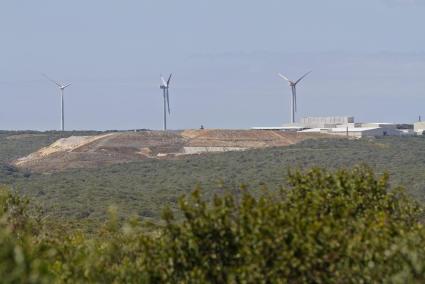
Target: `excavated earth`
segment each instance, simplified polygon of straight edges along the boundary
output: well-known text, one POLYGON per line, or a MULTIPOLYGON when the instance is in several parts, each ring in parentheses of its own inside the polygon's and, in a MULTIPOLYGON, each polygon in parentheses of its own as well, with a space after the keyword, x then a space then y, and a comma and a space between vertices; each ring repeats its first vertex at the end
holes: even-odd
POLYGON ((181 156, 216 152, 237 151, 242 151, 250 149, 291 145, 307 139, 329 137, 323 134, 305 133, 291 133, 279 131, 249 130, 186 130, 182 131, 170 131, 166 132, 160 131, 121 132, 92 136, 76 136, 60 139, 51 145, 13 162, 15 166, 37 172, 53 172, 79 168, 91 168, 146 159, 174 159, 181 156))

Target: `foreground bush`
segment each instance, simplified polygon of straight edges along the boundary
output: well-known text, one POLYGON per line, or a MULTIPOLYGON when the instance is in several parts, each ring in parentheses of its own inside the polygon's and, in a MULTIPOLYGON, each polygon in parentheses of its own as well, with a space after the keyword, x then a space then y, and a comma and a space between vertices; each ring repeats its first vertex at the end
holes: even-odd
POLYGON ((37 239, 40 227, 40 223, 37 218, 28 216, 28 201, 10 193, 7 189, 0 187, 0 283, 50 283, 53 279, 53 275, 49 270, 48 256, 51 248, 42 245, 37 239))
MULTIPOLYGON (((420 210, 417 205, 407 199, 399 188, 389 192, 387 175, 376 179, 372 171, 366 168, 357 168, 351 171, 340 171, 332 173, 317 169, 304 174, 297 172, 289 174, 290 189, 279 194, 267 194, 255 200, 248 192, 240 200, 236 200, 230 195, 223 198, 216 198, 210 206, 200 199, 199 192, 195 192, 190 199, 182 200, 180 205, 185 217, 184 222, 174 224, 169 216, 162 240, 162 246, 168 258, 173 261, 163 267, 164 271, 170 271, 167 280, 171 282, 178 280, 202 279, 202 281, 223 282, 245 282, 258 283, 270 280, 284 280, 288 282, 379 282, 386 278, 393 281, 397 277, 417 277, 421 278, 422 269, 405 260, 414 251, 416 260, 420 254, 416 245, 423 242, 423 229, 418 220, 420 210)), ((166 263, 159 260, 157 265, 166 263)))
POLYGON ((378 283, 425 282, 425 230, 419 221, 421 210, 416 203, 409 200, 400 188, 389 189, 387 174, 377 177, 367 167, 358 167, 348 171, 344 170, 333 172, 317 169, 306 172, 293 172, 288 175, 288 189, 275 193, 265 191, 261 197, 255 198, 246 189, 240 196, 228 195, 216 197, 210 202, 204 201, 198 189, 191 196, 180 200, 182 220, 175 220, 170 210, 164 210, 164 226, 149 234, 143 232, 143 226, 136 221, 131 221, 123 227, 112 217, 96 236, 88 237, 78 233, 57 235, 35 230, 33 226, 39 222, 26 215, 23 205, 19 211, 9 209, 10 202, 17 204, 21 202, 17 197, 8 193, 1 200, 2 213, 0 232, 0 268, 0 275, 6 282, 46 282, 50 280, 59 283, 293 283, 378 283))

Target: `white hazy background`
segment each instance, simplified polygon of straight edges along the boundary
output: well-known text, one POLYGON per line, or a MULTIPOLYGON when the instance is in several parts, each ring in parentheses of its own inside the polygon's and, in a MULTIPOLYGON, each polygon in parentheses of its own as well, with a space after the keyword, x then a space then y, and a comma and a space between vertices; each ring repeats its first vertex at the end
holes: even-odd
POLYGON ((298 86, 298 117, 326 115, 354 115, 357 121, 412 122, 425 113, 425 0, 297 0, 266 0, 262 1, 246 0, 125 0, 121 1, 103 0, 0 0, 0 129, 58 129, 60 125, 60 102, 58 89, 40 75, 46 72, 50 77, 74 84, 65 90, 66 129, 124 129, 143 128, 160 129, 162 125, 162 98, 159 75, 173 72, 175 76, 170 89, 171 110, 170 127, 174 129, 197 128, 202 124, 209 128, 248 128, 252 126, 275 126, 289 121, 290 87, 276 75, 280 72, 295 79, 311 69, 313 73, 298 86))

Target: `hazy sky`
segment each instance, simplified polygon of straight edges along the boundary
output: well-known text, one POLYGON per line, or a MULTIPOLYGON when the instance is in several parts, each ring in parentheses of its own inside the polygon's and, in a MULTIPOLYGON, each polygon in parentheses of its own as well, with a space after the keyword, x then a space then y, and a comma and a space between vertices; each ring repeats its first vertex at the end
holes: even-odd
POLYGON ((60 100, 57 88, 40 75, 46 73, 58 80, 74 83, 66 91, 66 129, 103 129, 162 128, 162 96, 159 87, 159 75, 174 72, 175 78, 170 89, 172 113, 169 126, 174 129, 206 127, 235 128, 281 125, 289 120, 290 87, 276 75, 278 71, 294 79, 310 69, 314 72, 298 87, 298 117, 320 115, 353 115, 359 121, 414 122, 421 113, 425 118, 425 0, 226 0, 71 0, 0 0, 0 129, 58 129, 60 125, 60 100))

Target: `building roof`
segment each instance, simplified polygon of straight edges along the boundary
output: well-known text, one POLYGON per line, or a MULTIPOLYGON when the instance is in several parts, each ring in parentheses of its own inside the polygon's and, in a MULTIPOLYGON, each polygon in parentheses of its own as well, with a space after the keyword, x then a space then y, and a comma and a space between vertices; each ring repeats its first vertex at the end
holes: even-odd
POLYGON ((305 127, 295 126, 283 126, 279 127, 253 127, 250 129, 259 130, 297 130, 302 129, 305 127))
POLYGON ((349 133, 350 132, 359 132, 372 130, 377 129, 382 129, 379 127, 347 127, 338 127, 336 128, 316 128, 306 129, 299 132, 303 132, 305 133, 314 132, 320 132, 324 131, 337 132, 347 132, 347 129, 349 133))
POLYGON ((331 128, 309 128, 311 129, 307 129, 299 131, 299 132, 308 133, 314 133, 318 132, 325 131, 329 130, 331 128))

